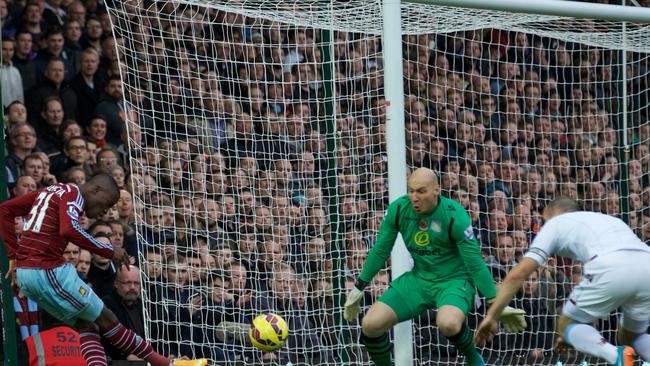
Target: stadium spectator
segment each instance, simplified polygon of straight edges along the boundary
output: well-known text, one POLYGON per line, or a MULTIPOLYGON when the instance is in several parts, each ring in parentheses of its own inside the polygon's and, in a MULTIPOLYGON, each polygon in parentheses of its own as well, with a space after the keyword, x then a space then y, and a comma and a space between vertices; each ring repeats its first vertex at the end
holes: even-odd
POLYGON ((76 267, 78 263, 80 254, 80 248, 76 245, 70 242, 69 242, 63 253, 63 256, 66 260, 66 262, 71 264, 76 267))
POLYGON ((12 60, 15 50, 15 42, 11 39, 2 39, 2 62, 0 65, 0 81, 2 84, 2 95, 3 107, 7 107, 15 101, 24 102, 23 86, 22 77, 19 70, 14 66, 12 60))
MULTIPOLYGON (((103 298, 105 305, 114 313, 117 318, 126 328, 134 331, 139 337, 145 337, 145 330, 143 308, 141 296, 141 274, 139 268, 132 265, 128 267, 122 266, 118 269, 113 290, 109 295, 103 298)), ((104 344, 107 356, 114 360, 134 360, 134 355, 128 355, 105 343, 104 344)))
POLYGON ((101 98, 105 85, 105 81, 103 75, 99 70, 99 55, 96 49, 92 48, 86 48, 80 55, 80 60, 79 71, 71 81, 70 85, 77 95, 78 107, 78 120, 84 127, 90 122, 90 118, 95 114, 95 109, 101 98))
POLYGON ((36 182, 32 176, 28 175, 23 175, 18 178, 14 186, 11 190, 13 197, 17 197, 37 190, 37 186, 36 182))
POLYGON ((91 264, 92 258, 92 254, 88 250, 82 249, 79 255, 79 259, 76 266, 77 271, 82 279, 86 280, 91 264))
MULTIPOLYGON (((43 34, 42 39, 45 43, 46 47, 39 50, 34 61, 36 69, 36 82, 42 82, 48 79, 52 80, 52 76, 48 76, 47 67, 52 59, 58 59, 63 65, 62 77, 67 81, 71 80, 76 73, 74 62, 69 53, 65 48, 65 40, 62 27, 58 26, 49 26, 43 34)), ((70 114, 68 118, 74 118, 77 114, 70 114)), ((72 110, 76 113, 76 109, 72 110)))
POLYGON ((105 94, 104 99, 99 102, 96 106, 95 113, 105 116, 107 124, 107 134, 106 139, 108 143, 114 146, 118 146, 120 143, 120 137, 122 130, 122 125, 124 124, 126 116, 123 107, 122 81, 120 80, 119 76, 111 76, 108 80, 104 88, 105 94))
POLYGON ((35 52, 33 50, 33 44, 32 33, 24 29, 17 32, 15 36, 15 46, 14 55, 12 59, 13 66, 17 68, 20 72, 24 91, 28 90, 34 86, 36 82, 36 66, 33 60, 35 56, 35 52))
POLYGON ((65 73, 64 63, 62 59, 54 57, 48 60, 44 69, 44 80, 35 85, 27 91, 26 97, 28 114, 29 121, 39 129, 44 126, 38 124, 40 113, 49 97, 59 97, 62 109, 66 118, 75 119, 77 112, 77 98, 75 92, 67 86, 64 79, 65 73))
POLYGON ((65 10, 61 6, 62 1, 52 0, 48 0, 43 2, 43 18, 46 23, 50 26, 59 26, 63 25, 64 17, 65 19, 66 14, 65 10))
POLYGON ((6 159, 6 166, 14 177, 19 177, 22 173, 21 169, 25 158, 36 151, 37 141, 37 137, 34 128, 30 125, 24 122, 15 124, 9 131, 9 139, 11 143, 8 149, 9 153, 6 159))

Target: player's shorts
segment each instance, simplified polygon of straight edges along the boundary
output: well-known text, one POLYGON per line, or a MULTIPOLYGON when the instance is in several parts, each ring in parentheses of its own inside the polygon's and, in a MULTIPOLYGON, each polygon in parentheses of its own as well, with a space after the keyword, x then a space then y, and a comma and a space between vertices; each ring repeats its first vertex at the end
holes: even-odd
POLYGON ((582 280, 573 290, 563 308, 563 314, 576 321, 583 323, 589 323, 599 319, 605 318, 614 310, 621 308, 623 315, 622 324, 625 329, 638 333, 645 333, 650 319, 650 276, 650 253, 642 251, 626 250, 621 250, 597 257, 584 265, 582 280))
POLYGON ((439 308, 445 305, 457 306, 466 316, 472 307, 476 291, 470 280, 461 279, 442 282, 435 282, 424 280, 416 276, 411 272, 407 272, 402 275, 391 282, 389 287, 386 291, 378 300, 384 303, 393 309, 397 315, 400 322, 414 318, 426 310, 434 308, 439 308))
POLYGON ((44 309, 53 316, 70 325, 75 325, 77 318, 93 322, 98 318, 104 306, 101 300, 87 284, 80 279, 75 268, 68 263, 52 269, 17 268, 17 279, 19 287, 27 297, 35 301, 44 309))

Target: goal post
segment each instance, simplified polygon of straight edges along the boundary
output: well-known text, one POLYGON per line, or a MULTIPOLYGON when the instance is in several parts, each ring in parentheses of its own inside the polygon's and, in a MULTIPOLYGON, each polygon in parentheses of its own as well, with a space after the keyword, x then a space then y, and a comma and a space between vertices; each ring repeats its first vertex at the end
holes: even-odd
MULTIPOLYGON (((386 147, 388 159, 388 188, 389 201, 392 201, 407 193, 406 179, 407 171, 404 119, 405 119, 402 53, 401 20, 400 0, 383 0, 383 32, 382 36, 384 53, 392 56, 384 58, 384 78, 386 105, 386 147)), ((413 345, 412 323, 410 320, 397 324, 394 328, 394 353, 396 366, 407 366, 413 364, 413 345)), ((411 269, 409 253, 400 234, 397 239, 391 255, 392 265, 392 277, 396 278, 411 269)))
POLYGON ((426 5, 433 5, 500 11, 514 13, 521 13, 592 19, 625 22, 650 23, 650 9, 640 7, 615 5, 606 4, 559 0, 541 0, 532 2, 512 0, 406 0, 405 3, 414 3, 426 5))
MULTIPOLYGON (((650 223, 649 156, 650 131, 649 116, 650 28, 638 23, 647 9, 635 11, 635 18, 623 18, 618 7, 602 17, 581 8, 610 9, 567 1, 565 16, 530 6, 525 14, 513 8, 467 9, 439 0, 315 2, 276 0, 113 2, 109 6, 125 91, 128 128, 140 127, 143 141, 130 141, 130 178, 136 210, 135 223, 142 268, 147 336, 159 351, 245 363, 370 365, 365 348, 358 343, 360 323, 342 321, 342 305, 374 241, 388 202, 405 193, 407 172, 423 165, 439 172, 443 194, 460 202, 469 211, 484 259, 498 282, 539 231, 541 208, 556 196, 577 197, 586 208, 624 217, 645 241, 650 223), (280 313, 290 324, 290 343, 273 356, 256 351, 243 337, 229 334, 222 324, 249 321, 254 314, 269 311, 280 313), (166 256, 158 272, 151 268, 156 250, 166 256), (188 303, 201 296, 202 304, 188 303)), ((560 259, 548 263, 515 299, 516 306, 528 309, 530 329, 515 335, 499 334, 495 343, 480 351, 490 363, 513 364, 522 360, 558 362, 551 345, 558 308, 581 274, 579 265, 560 259)), ((436 327, 436 311, 431 308, 410 322, 401 323, 391 334, 396 365, 457 365, 464 361, 436 327)), ((409 269, 409 255, 399 243, 387 268, 374 279, 361 306, 364 313, 398 275, 409 269)), ((476 298, 467 321, 473 330, 484 312, 484 299, 476 298)), ((606 339, 613 338, 614 318, 603 324, 606 339)), ((560 362, 583 361, 573 354, 560 362)), ((507 1, 480 2, 504 5, 507 1)))

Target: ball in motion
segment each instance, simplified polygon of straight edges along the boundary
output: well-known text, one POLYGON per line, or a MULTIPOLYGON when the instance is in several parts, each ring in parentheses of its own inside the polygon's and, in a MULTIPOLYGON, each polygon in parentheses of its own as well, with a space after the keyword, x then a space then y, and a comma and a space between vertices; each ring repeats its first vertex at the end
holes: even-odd
POLYGON ((268 313, 269 314, 258 315, 253 321, 249 333, 249 337, 252 344, 259 349, 263 351, 272 352, 277 350, 285 344, 288 336, 288 325, 282 317, 276 314, 268 313))

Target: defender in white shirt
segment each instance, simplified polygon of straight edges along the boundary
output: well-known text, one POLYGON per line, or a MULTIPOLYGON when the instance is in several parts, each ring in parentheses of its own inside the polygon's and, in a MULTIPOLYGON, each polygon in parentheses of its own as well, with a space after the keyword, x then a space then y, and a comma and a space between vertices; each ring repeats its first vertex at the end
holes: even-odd
POLYGON ((600 213, 580 211, 578 204, 571 199, 559 198, 550 203, 545 209, 543 215, 545 223, 521 262, 510 271, 498 290, 496 299, 476 332, 475 339, 476 345, 482 345, 491 340, 497 332, 497 324, 499 315, 531 273, 544 264, 549 256, 556 255, 570 258, 583 263, 583 274, 581 282, 575 287, 566 302, 558 322, 556 347, 560 347, 565 343, 582 352, 605 359, 611 364, 625 366, 634 364, 634 350, 646 361, 650 361, 650 335, 646 333, 650 318, 650 248, 643 243, 625 223, 619 219, 600 213), (623 314, 620 320, 617 336, 619 344, 633 347, 615 346, 607 342, 591 324, 598 319, 604 318, 620 306, 623 314))

